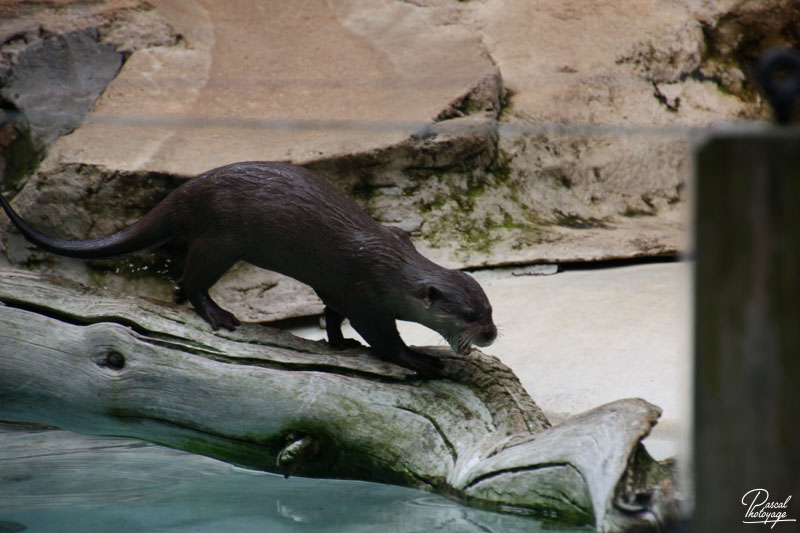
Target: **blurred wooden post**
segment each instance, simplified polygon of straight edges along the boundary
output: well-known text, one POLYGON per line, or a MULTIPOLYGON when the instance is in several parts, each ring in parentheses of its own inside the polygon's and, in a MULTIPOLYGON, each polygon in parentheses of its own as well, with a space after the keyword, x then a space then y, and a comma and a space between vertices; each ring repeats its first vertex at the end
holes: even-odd
POLYGON ((696 286, 694 466, 696 496, 692 531, 763 531, 765 524, 744 524, 747 508, 742 502, 744 495, 752 489, 767 489, 769 501, 782 504, 791 496, 786 509, 763 509, 774 512, 786 512, 786 518, 798 521, 776 523, 773 531, 797 531, 800 526, 800 128, 777 128, 766 131, 716 134, 700 145, 696 154, 696 286))

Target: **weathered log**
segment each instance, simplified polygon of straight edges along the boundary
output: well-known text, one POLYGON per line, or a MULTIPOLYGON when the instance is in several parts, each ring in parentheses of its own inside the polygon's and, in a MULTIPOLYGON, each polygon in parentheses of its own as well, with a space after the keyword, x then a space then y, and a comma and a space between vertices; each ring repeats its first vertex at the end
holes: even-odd
POLYGON ((656 422, 661 410, 641 399, 622 400, 591 410, 553 428, 511 371, 495 358, 476 351, 462 357, 443 349, 428 348, 446 361, 442 379, 421 380, 413 372, 372 357, 366 348, 335 352, 325 343, 310 341, 261 325, 245 325, 235 332, 213 332, 188 309, 106 293, 20 271, 0 269, 0 419, 45 423, 83 433, 133 437, 221 459, 241 466, 289 475, 370 480, 436 491, 471 504, 595 525, 600 530, 623 530, 635 525, 663 523, 675 517, 676 509, 671 469, 651 459, 640 442, 656 422))

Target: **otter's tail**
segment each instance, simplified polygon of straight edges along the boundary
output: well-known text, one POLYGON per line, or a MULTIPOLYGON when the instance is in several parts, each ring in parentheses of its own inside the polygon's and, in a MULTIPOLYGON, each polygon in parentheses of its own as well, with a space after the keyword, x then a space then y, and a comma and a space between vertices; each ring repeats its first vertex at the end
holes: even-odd
POLYGON ((160 205, 137 222, 112 235, 102 238, 87 240, 69 240, 52 237, 38 231, 31 226, 16 213, 5 198, 0 193, 0 204, 16 227, 28 241, 50 252, 65 256, 86 259, 96 259, 114 257, 133 253, 162 244, 172 237, 167 220, 160 215, 160 205))

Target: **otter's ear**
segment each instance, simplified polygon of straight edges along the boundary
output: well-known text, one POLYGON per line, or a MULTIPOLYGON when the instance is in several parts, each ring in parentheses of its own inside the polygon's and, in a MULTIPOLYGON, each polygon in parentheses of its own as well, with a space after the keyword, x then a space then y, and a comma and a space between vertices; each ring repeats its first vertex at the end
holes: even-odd
POLYGON ((433 302, 441 297, 441 292, 436 286, 432 285, 427 285, 424 290, 423 298, 423 304, 425 308, 429 308, 433 302))

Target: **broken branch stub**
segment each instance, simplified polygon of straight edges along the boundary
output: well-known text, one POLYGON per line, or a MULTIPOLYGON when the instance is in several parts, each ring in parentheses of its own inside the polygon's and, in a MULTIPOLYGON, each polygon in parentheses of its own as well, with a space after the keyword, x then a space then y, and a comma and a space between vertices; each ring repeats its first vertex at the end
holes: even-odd
POLYGON ((656 422, 661 410, 642 399, 622 400, 594 409, 553 428, 510 370, 497 359, 477 351, 462 357, 443 349, 426 348, 445 360, 443 378, 423 381, 411 371, 372 357, 366 349, 335 351, 324 342, 309 341, 265 326, 247 324, 235 332, 213 333, 189 310, 132 297, 116 296, 27 272, 2 270, 0 278, 0 419, 45 423, 84 433, 133 437, 221 459, 242 466, 286 475, 356 479, 404 485, 439 492, 470 504, 542 516, 567 522, 593 524, 600 530, 621 530, 637 524, 659 524, 676 517, 670 470, 649 457, 640 442, 656 422))

